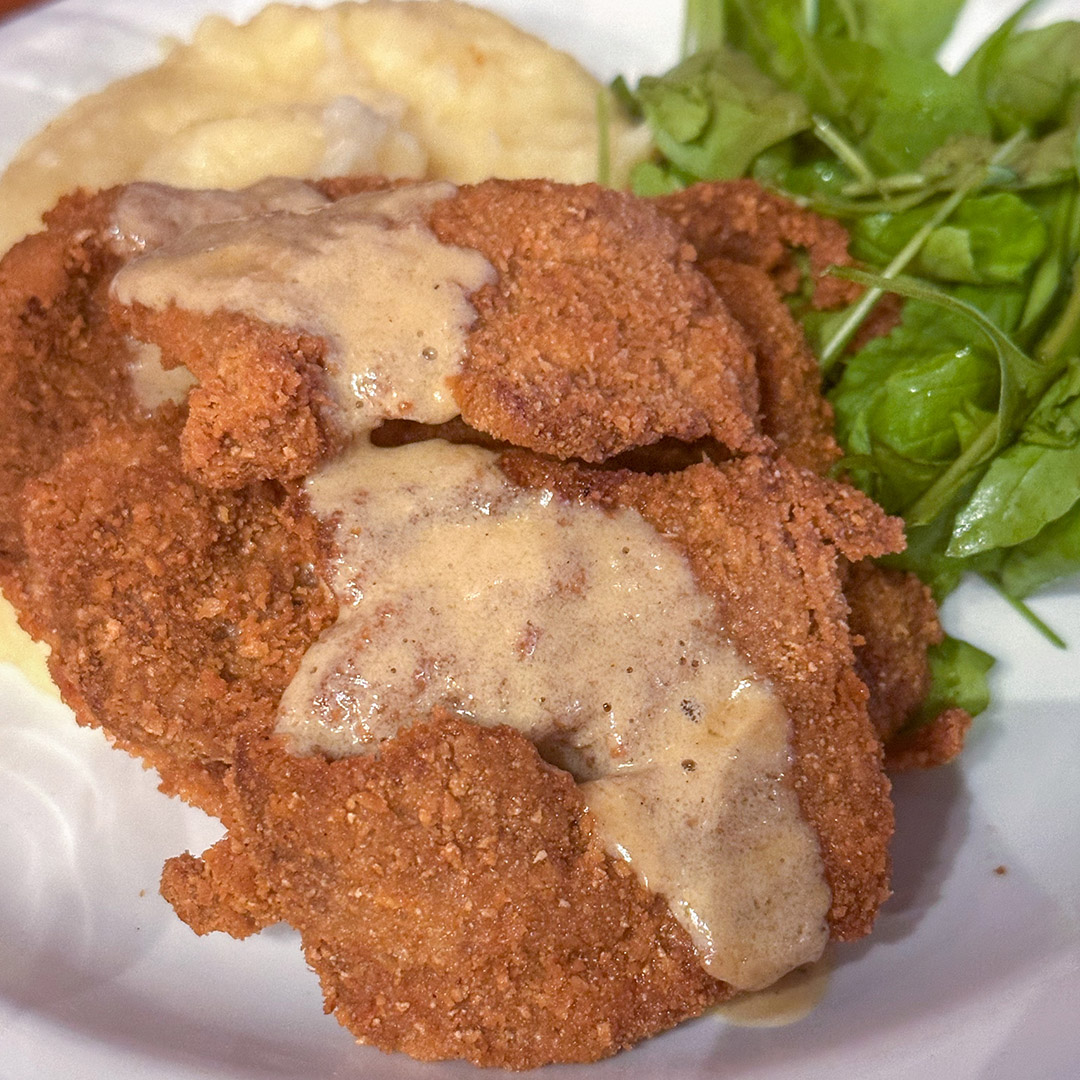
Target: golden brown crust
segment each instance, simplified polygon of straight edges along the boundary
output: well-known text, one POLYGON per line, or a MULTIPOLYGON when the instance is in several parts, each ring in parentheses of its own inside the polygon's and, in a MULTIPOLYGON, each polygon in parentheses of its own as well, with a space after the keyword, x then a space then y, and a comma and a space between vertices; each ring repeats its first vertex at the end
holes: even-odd
POLYGON ((955 759, 963 749, 967 734, 972 724, 972 716, 962 708, 952 708, 946 710, 930 722, 907 732, 902 732, 886 746, 886 767, 892 772, 931 768, 946 764, 955 759))
POLYGON ((693 264, 694 254, 667 220, 647 202, 593 185, 573 187, 541 181, 486 181, 433 206, 431 224, 440 241, 479 250, 495 267, 498 281, 472 295, 478 317, 468 338, 468 355, 454 391, 467 423, 517 446, 560 457, 597 462, 634 446, 651 444, 666 434, 688 442, 709 435, 733 450, 760 450, 765 445, 756 431, 757 391, 752 357, 739 326, 693 264))
POLYGON ((127 378, 122 338, 107 322, 104 303, 107 282, 120 260, 105 245, 96 224, 106 219, 113 201, 111 193, 89 196, 81 194, 65 199, 45 217, 49 228, 16 244, 0 263, 0 399, 3 403, 0 425, 0 583, 9 594, 18 588, 9 571, 24 557, 17 502, 26 480, 53 465, 65 450, 81 440, 88 425, 96 421, 130 416, 134 405, 127 378))
POLYGON ((848 236, 842 225, 803 208, 747 179, 696 184, 684 190, 653 200, 660 212, 674 220, 703 262, 721 258, 759 268, 771 276, 783 294, 798 290, 801 275, 793 253, 799 249, 807 251, 814 282, 813 305, 823 309, 837 307, 856 299, 862 289, 854 283, 824 273, 832 265, 847 266, 853 261, 847 250, 848 236))
POLYGON ((760 393, 761 429, 776 443, 778 450, 794 464, 823 473, 842 455, 833 435, 833 409, 822 393, 820 368, 800 329, 769 276, 762 269, 721 258, 713 258, 702 263, 702 269, 744 331, 755 357, 760 393))
MULTIPOLYGON (((170 862, 162 891, 199 933, 215 929, 242 934, 281 917, 300 928, 310 963, 321 974, 328 1005, 360 1039, 425 1057, 464 1056, 479 1063, 519 1067, 557 1060, 592 1060, 702 1007, 724 991, 701 973, 688 942, 663 905, 639 889, 627 867, 603 855, 577 789, 568 776, 542 764, 531 745, 508 729, 488 731, 446 716, 384 742, 379 759, 292 758, 272 741, 244 740, 230 778, 230 836, 202 859, 170 862), (483 778, 475 783, 461 779, 461 770, 478 766, 483 778), (498 986, 498 1008, 479 990, 498 986)), ((835 938, 865 934, 888 890, 887 844, 893 821, 879 743, 865 715, 866 692, 853 672, 835 546, 853 558, 900 544, 897 524, 855 491, 777 461, 751 459, 655 477, 561 465, 518 451, 502 458, 512 480, 615 506, 633 506, 686 550, 698 577, 718 600, 720 618, 757 670, 773 680, 792 717, 797 791, 819 838, 834 901, 829 920, 835 938)))
POLYGON ((503 458, 508 475, 522 484, 551 487, 572 498, 593 498, 605 505, 631 506, 685 550, 700 584, 715 597, 721 624, 758 673, 772 680, 792 719, 797 792, 804 813, 817 830, 833 899, 829 922, 835 938, 848 939, 868 933, 880 903, 888 896, 888 846, 893 824, 888 782, 882 770, 882 749, 866 712, 867 691, 855 674, 846 605, 840 587, 838 551, 853 559, 902 547, 901 526, 859 492, 776 460, 750 458, 721 465, 697 465, 676 474, 650 476, 596 471, 549 463, 512 453, 503 458))
POLYGON ((844 589, 849 605, 851 630, 860 640, 855 652, 856 670, 870 689, 870 717, 882 739, 885 743, 910 721, 930 689, 930 676, 926 650, 942 641, 943 634, 930 591, 915 575, 865 562, 844 567, 844 589))
POLYGON ((167 863, 162 890, 200 931, 249 925, 252 870, 269 903, 253 919, 286 919, 300 930, 305 954, 322 981, 326 1005, 361 1041, 426 1059, 462 1057, 481 1065, 528 1068, 554 1061, 593 1061, 706 1009, 731 991, 705 974, 688 940, 663 901, 645 891, 627 865, 606 856, 576 785, 568 775, 543 763, 531 743, 509 728, 485 729, 445 714, 415 725, 384 745, 378 758, 356 757, 335 761, 290 755, 273 740, 243 740, 229 783, 235 811, 231 837, 214 849, 204 869, 187 856, 167 863))
MULTIPOLYGON (((757 429, 758 396, 753 359, 742 329, 693 263, 693 253, 670 222, 648 202, 595 186, 574 187, 541 181, 486 181, 433 205, 430 224, 441 242, 479 250, 496 268, 497 280, 471 296, 477 317, 467 337, 467 354, 453 390, 466 423, 492 437, 540 452, 595 462, 668 436, 687 441, 710 436, 732 450, 763 450, 767 444, 757 429)), ((296 330, 264 327, 244 316, 220 313, 209 317, 172 308, 162 312, 113 305, 113 319, 120 327, 161 346, 168 367, 183 361, 201 380, 191 397, 184 462, 205 484, 234 487, 263 478, 289 479, 304 474, 337 445, 322 369, 326 342, 296 330)), ((320 185, 333 198, 372 188, 370 179, 320 185)))
MULTIPOLYGON (((290 758, 269 736, 277 701, 307 646, 337 612, 319 570, 327 553, 293 481, 335 447, 321 388, 321 341, 233 316, 115 309, 106 321, 108 279, 121 260, 105 243, 114 192, 67 200, 0 270, 1 388, 6 391, 0 448, 12 528, 0 561, 31 629, 53 644, 52 671, 83 722, 97 724, 160 771, 165 787, 224 817, 231 834, 202 857, 171 860, 162 889, 192 927, 244 936, 282 918, 298 926, 333 1011, 364 1040, 419 1055, 519 1067, 555 1060, 592 1060, 697 1013, 727 990, 707 977, 665 904, 602 851, 572 780, 543 763, 522 736, 436 716, 387 743, 377 759, 290 758), (187 406, 142 417, 127 386, 127 330, 152 339, 201 378, 187 406)), ((495 439, 595 460, 643 445, 677 471, 647 475, 550 463, 522 450, 505 457, 511 477, 614 506, 632 506, 683 547, 740 649, 777 687, 792 717, 799 800, 818 833, 834 900, 829 920, 835 938, 865 934, 886 891, 891 805, 853 649, 838 564, 899 547, 898 526, 854 490, 767 456, 685 468, 685 449, 665 440, 711 438, 718 454, 770 449, 758 429, 755 361, 762 374, 765 431, 815 469, 834 454, 804 344, 794 336, 766 272, 784 280, 791 243, 829 247, 771 197, 737 194, 736 209, 759 208, 759 224, 734 222, 728 240, 756 230, 773 247, 754 269, 719 244, 706 267, 745 315, 741 326, 696 264, 688 244, 655 206, 596 189, 490 182, 438 204, 431 224, 443 239, 481 249, 499 270, 498 284, 474 296, 478 314, 459 391, 466 416, 495 439), (786 413, 803 396, 804 414, 786 413)), ((474 441, 458 422, 443 432, 474 441)))
POLYGON ((270 477, 285 481, 303 477, 340 445, 330 396, 325 386, 324 339, 288 328, 271 328, 241 314, 220 311, 209 316, 173 307, 157 312, 140 305, 125 307, 113 302, 110 306, 114 324, 132 336, 160 347, 165 368, 183 364, 199 380, 188 395, 189 418, 181 438, 184 466, 191 475, 210 487, 237 488, 270 477))
POLYGON ((887 768, 891 771, 945 764, 959 754, 973 718, 962 709, 950 708, 927 724, 919 725, 921 708, 932 686, 928 650, 945 638, 931 592, 915 575, 865 562, 844 567, 844 590, 851 609, 849 619, 856 642, 856 671, 870 689, 869 715, 885 746, 887 768))
POLYGON ((213 492, 191 483, 181 469, 178 440, 182 417, 169 410, 151 422, 107 427, 26 488, 24 517, 28 557, 22 578, 29 628, 51 644, 50 670, 81 722, 103 726, 112 739, 159 770, 164 787, 215 813, 221 810, 221 778, 231 761, 234 738, 244 727, 272 723, 276 702, 308 646, 333 618, 337 607, 317 571, 322 556, 315 518, 301 510, 296 494, 269 482, 237 492, 213 492))

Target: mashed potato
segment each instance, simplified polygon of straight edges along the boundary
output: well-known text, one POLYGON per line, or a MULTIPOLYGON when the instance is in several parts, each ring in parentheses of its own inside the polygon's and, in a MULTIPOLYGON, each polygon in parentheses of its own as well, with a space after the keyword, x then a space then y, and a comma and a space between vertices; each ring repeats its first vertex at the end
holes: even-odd
MULTIPOLYGON (((369 173, 470 182, 494 175, 509 178, 540 176, 577 183, 597 179, 598 153, 597 103, 603 88, 575 61, 492 13, 451 0, 370 0, 317 10, 274 4, 240 27, 217 15, 204 20, 189 45, 174 45, 163 63, 77 102, 24 147, 0 180, 0 251, 38 225, 41 213, 67 190, 144 179, 194 187, 240 187, 270 174, 308 177, 369 173)), ((611 181, 619 186, 645 147, 645 133, 617 117, 610 126, 611 181)))
MULTIPOLYGON (((492 13, 451 0, 370 0, 318 10, 274 4, 240 27, 217 15, 205 19, 188 45, 174 44, 162 64, 75 103, 23 148, 0 179, 0 252, 40 225, 40 215, 64 193, 80 186, 93 189, 140 178, 193 187, 241 187, 269 174, 305 177, 369 173, 470 182, 494 175, 509 178, 542 176, 574 183, 597 179, 598 147, 597 104, 604 89, 576 61, 492 13)), ((0 659, 17 664, 38 687, 50 686, 43 650, 19 628, 9 605, 0 596, 0 659)), ((610 127, 611 182, 620 185, 647 145, 644 131, 615 116, 610 127)))

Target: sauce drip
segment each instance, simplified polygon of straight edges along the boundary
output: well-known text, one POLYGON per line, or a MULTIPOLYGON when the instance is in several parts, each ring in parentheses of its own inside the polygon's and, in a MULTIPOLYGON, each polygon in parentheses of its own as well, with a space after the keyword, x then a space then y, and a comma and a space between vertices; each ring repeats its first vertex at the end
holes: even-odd
POLYGON ((122 303, 163 310, 172 305, 209 315, 219 310, 241 313, 266 324, 302 330, 325 339, 330 348, 324 362, 345 431, 366 432, 386 418, 403 417, 426 423, 442 423, 459 412, 448 381, 459 372, 467 331, 476 316, 468 295, 494 279, 494 269, 479 252, 440 243, 425 223, 429 206, 455 192, 453 184, 436 182, 358 194, 331 202, 299 182, 277 181, 240 192, 186 192, 139 184, 120 200, 113 225, 118 244, 145 251, 115 274, 112 295, 122 303))

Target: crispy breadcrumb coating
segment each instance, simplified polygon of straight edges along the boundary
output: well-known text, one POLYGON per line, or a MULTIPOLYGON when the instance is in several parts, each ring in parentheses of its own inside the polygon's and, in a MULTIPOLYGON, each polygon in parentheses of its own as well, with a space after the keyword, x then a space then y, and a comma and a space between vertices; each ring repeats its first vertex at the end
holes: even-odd
MULTIPOLYGON (((595 462, 668 436, 688 442, 709 436, 735 451, 760 451, 767 446, 758 429, 758 389, 754 360, 742 329, 693 262, 694 251, 651 203, 592 185, 573 187, 547 181, 493 181, 462 187, 430 208, 430 225, 441 242, 480 251, 496 269, 496 281, 471 295, 476 314, 453 393, 466 423, 498 440, 559 457, 595 462)), ((304 474, 337 446, 321 372, 330 346, 323 340, 286 329, 265 327, 243 314, 219 313, 210 317, 171 308, 161 311, 115 305, 114 320, 132 333, 161 347, 167 367, 184 362, 202 382, 190 401, 191 417, 185 437, 186 464, 207 484, 232 487, 263 478, 289 479, 304 474)), ((370 181, 321 185, 334 198, 371 189, 370 181)))
MULTIPOLYGON (((426 1058, 454 1057, 513 1068, 602 1057, 699 1012, 731 991, 705 974, 685 932, 625 864, 606 855, 576 785, 517 733, 442 714, 421 716, 371 758, 295 757, 273 735, 277 703, 306 650, 338 612, 327 582, 330 544, 301 493, 300 479, 341 445, 322 373, 327 342, 298 328, 267 327, 244 315, 126 308, 108 299, 109 280, 130 255, 113 241, 114 191, 69 197, 0 266, 0 582, 28 628, 52 646, 51 671, 78 716, 157 769, 165 788, 223 818, 229 835, 201 858, 183 854, 167 864, 162 890, 193 929, 245 936, 282 919, 297 927, 330 1009, 360 1040, 426 1058), (199 380, 184 402, 149 413, 131 390, 132 336, 160 346, 165 366, 185 364, 199 380)), ((795 285, 794 248, 807 248, 814 271, 847 259, 843 231, 749 184, 709 185, 653 203, 591 187, 491 180, 435 204, 429 224, 442 241, 479 249, 496 268, 496 282, 477 291, 466 359, 454 388, 463 416, 431 431, 387 424, 386 443, 434 435, 501 449, 508 481, 611 507, 632 507, 681 548, 740 652, 774 685, 792 720, 793 775, 802 811, 818 836, 831 895, 830 932, 839 940, 866 934, 887 891, 892 812, 881 747, 925 694, 925 650, 940 631, 924 590, 860 561, 903 546, 898 523, 849 486, 822 477, 837 454, 812 355, 779 295, 795 285)), ((966 715, 954 711, 892 747, 895 765, 940 761, 961 744, 966 715)), ((318 184, 332 199, 384 183, 370 180, 318 184)), ((835 304, 849 284, 820 277, 815 300, 835 304)))
POLYGON ((802 274, 794 254, 799 250, 806 251, 813 279, 813 304, 823 310, 849 303, 859 295, 862 288, 852 282, 825 274, 830 265, 849 266, 853 261, 847 250, 848 237, 843 225, 795 205, 792 201, 762 188, 750 179, 722 182, 703 183, 653 200, 658 209, 677 223, 682 234, 696 248, 699 260, 706 262, 717 257, 756 267, 770 275, 784 295, 798 291, 802 274))
POLYGON ((266 921, 287 920, 300 930, 306 957, 322 981, 326 1007, 361 1041, 423 1059, 464 1058, 477 1064, 522 1069, 557 1061, 593 1061, 706 1009, 731 991, 706 975, 686 935, 662 900, 644 890, 627 863, 608 857, 571 776, 544 763, 526 738, 506 727, 486 729, 447 714, 406 729, 384 745, 379 757, 295 757, 274 740, 243 740, 230 779, 234 823, 229 835, 199 861, 184 855, 167 863, 162 890, 197 931, 250 929, 266 921))
POLYGON ((891 772, 933 768, 949 763, 961 752, 972 723, 972 716, 961 708, 949 708, 928 723, 907 731, 902 731, 887 745, 886 764, 891 772))
POLYGON ((309 645, 336 614, 337 605, 317 570, 322 557, 316 520, 302 508, 297 492, 267 481, 236 492, 213 491, 192 483, 182 471, 179 449, 180 417, 169 409, 141 424, 105 426, 26 489, 24 507, 27 560, 21 583, 25 598, 25 622, 51 645, 50 672, 81 722, 103 727, 113 740, 157 769, 166 788, 214 814, 221 814, 221 780, 232 759, 232 746, 240 730, 272 724, 277 701, 309 645))
POLYGON ((760 395, 760 416, 762 429, 775 443, 782 454, 793 463, 824 474, 842 453, 833 436, 833 409, 822 393, 820 368, 806 342, 805 337, 768 275, 757 267, 715 257, 703 263, 701 268, 744 330, 755 357, 760 395))
POLYGON ((0 263, 0 585, 9 596, 18 593, 18 582, 12 571, 24 558, 18 503, 25 481, 52 466, 67 449, 83 440, 87 427, 95 421, 125 419, 134 413, 134 400, 129 385, 122 334, 107 319, 107 287, 121 261, 103 241, 99 224, 107 219, 110 197, 78 195, 66 199, 45 217, 49 228, 16 244, 0 263))
POLYGON ((783 462, 749 458, 719 466, 703 464, 670 474, 611 473, 550 464, 524 455, 509 455, 504 466, 515 481, 614 506, 631 506, 684 549, 699 583, 716 599, 720 621, 758 674, 769 678, 791 717, 796 787, 804 814, 817 831, 833 899, 829 922, 834 936, 845 940, 869 932, 878 906, 888 894, 888 843, 893 827, 888 783, 881 770, 881 746, 866 712, 867 690, 856 674, 839 575, 838 552, 853 560, 902 547, 901 525, 859 492, 783 462))

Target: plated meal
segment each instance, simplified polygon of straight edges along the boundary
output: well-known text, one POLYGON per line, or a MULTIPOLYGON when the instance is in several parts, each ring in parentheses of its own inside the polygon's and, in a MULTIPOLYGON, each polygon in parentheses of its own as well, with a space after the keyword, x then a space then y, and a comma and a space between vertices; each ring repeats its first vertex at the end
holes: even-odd
MULTIPOLYGON (((193 959, 237 938, 234 1000, 244 997, 243 957, 292 926, 329 1011, 357 1041, 415 1057, 518 1069, 603 1059, 735 998, 741 1001, 854 946, 910 887, 890 867, 941 858, 933 827, 904 832, 904 771, 942 765, 958 755, 981 705, 982 652, 944 635, 931 589, 903 563, 904 523, 850 481, 891 500, 869 481, 824 393, 813 326, 863 305, 851 348, 866 351, 911 322, 854 255, 841 223, 751 178, 665 180, 653 100, 606 89, 565 56, 483 10, 448 2, 370 0, 316 11, 273 6, 244 26, 213 18, 155 69, 84 100, 25 147, 0 181, 9 249, 1 264, 0 582, 25 631, 49 647, 49 674, 78 720, 143 762, 164 791, 220 822, 220 839, 164 851, 160 893, 184 923, 193 959), (900 778, 900 829, 895 834, 891 776, 900 778)), ((1068 934, 1067 902, 1031 951, 1057 950, 1055 977, 1074 993, 1078 944, 1068 934)), ((979 883, 988 890, 1017 871, 1000 857, 979 883)), ((1026 870, 1004 912, 1032 908, 1026 870)), ((1080 759, 1063 735, 1064 777, 1080 759)))

